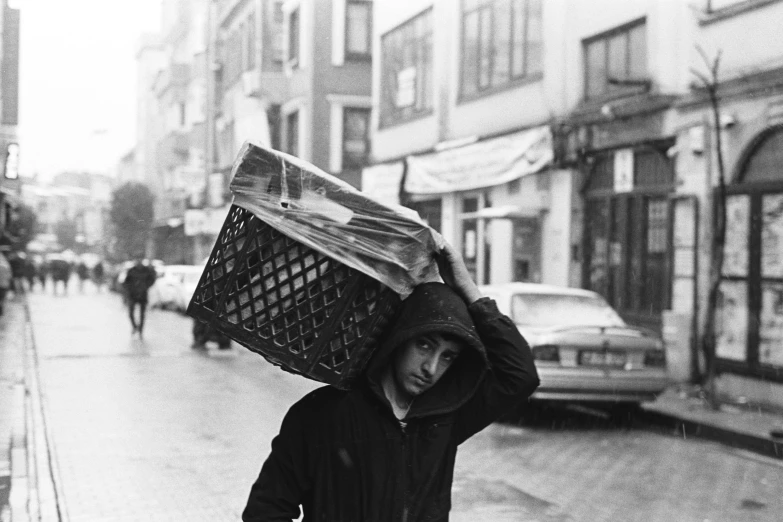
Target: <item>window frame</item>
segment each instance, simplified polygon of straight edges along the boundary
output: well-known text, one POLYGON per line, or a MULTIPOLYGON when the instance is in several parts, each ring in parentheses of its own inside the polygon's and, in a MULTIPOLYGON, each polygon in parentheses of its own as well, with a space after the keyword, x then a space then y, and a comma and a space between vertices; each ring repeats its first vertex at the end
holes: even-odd
POLYGON ((467 0, 462 0, 460 14, 460 56, 459 101, 468 101, 523 84, 540 80, 543 76, 543 0, 507 0, 508 13, 499 13, 500 5, 498 0, 474 0, 471 8, 467 8, 467 0), (507 78, 499 83, 494 79, 496 62, 497 47, 494 36, 496 32, 496 21, 501 20, 504 16, 508 18, 507 62, 507 78), (468 18, 478 13, 476 41, 478 42, 475 55, 476 61, 476 73, 474 78, 476 85, 468 90, 467 63, 466 51, 468 18), (531 39, 529 41, 531 20, 530 15, 532 2, 538 2, 538 43, 540 50, 539 62, 536 70, 530 70, 531 39), (524 10, 524 28, 519 34, 522 40, 519 48, 523 54, 521 72, 514 73, 517 47, 514 8, 520 5, 524 10), (489 19, 490 40, 483 42, 482 31, 482 10, 489 19), (488 64, 487 84, 483 86, 481 80, 482 56, 486 56, 488 64), (490 47, 488 51, 482 51, 484 43, 490 47))
POLYGON ((367 165, 370 153, 370 142, 371 122, 372 112, 370 107, 352 106, 342 106, 342 125, 341 148, 341 171, 359 169, 367 165), (364 138, 365 146, 365 155, 363 159, 357 163, 346 161, 349 156, 346 150, 346 144, 347 120, 349 112, 358 112, 365 113, 366 117, 366 130, 364 138))
MULTIPOLYGON (((429 6, 386 32, 380 36, 381 48, 380 83, 379 128, 385 129, 431 115, 434 111, 433 55, 433 29, 432 25, 433 7, 429 6), (387 107, 387 95, 392 94, 396 98, 399 91, 396 84, 392 87, 384 83, 390 70, 386 67, 388 63, 388 49, 385 44, 398 34, 402 44, 399 48, 404 50, 405 44, 412 41, 416 48, 416 58, 413 64, 394 71, 396 76, 403 70, 415 67, 416 71, 416 82, 413 88, 415 97, 412 105, 399 108, 395 102, 387 107), (405 39, 404 31, 415 27, 418 20, 428 16, 427 30, 424 34, 405 39), (419 93, 425 95, 421 107, 416 108, 419 93), (425 86, 420 89, 419 77, 424 77, 425 86), (421 60, 423 53, 425 60, 421 60)), ((397 51, 398 56, 404 51, 397 51)), ((416 30, 410 29, 411 33, 416 30)))
POLYGON ((300 137, 301 127, 301 109, 297 108, 290 111, 285 114, 285 133, 286 138, 285 147, 285 152, 298 158, 301 153, 300 148, 301 135, 300 137), (295 129, 295 136, 292 136, 292 129, 295 129), (292 143, 294 144, 296 150, 292 150, 292 143), (292 125, 292 121, 295 121, 296 125, 292 125))
POLYGON ((289 67, 293 69, 298 68, 301 63, 301 6, 297 6, 289 12, 287 19, 287 45, 286 62, 289 67), (295 26, 296 30, 295 35, 292 30, 292 21, 296 22, 295 26))
POLYGON ((369 61, 372 57, 372 42, 373 20, 373 4, 372 0, 346 0, 345 4, 344 23, 344 57, 345 61, 369 61), (366 6, 368 10, 367 23, 367 28, 366 45, 367 51, 364 53, 353 52, 349 50, 350 32, 351 27, 349 13, 351 5, 366 6))
POLYGON ((583 99, 587 101, 604 100, 626 97, 649 92, 652 87, 649 68, 649 52, 647 26, 647 17, 641 17, 598 34, 583 39, 581 43, 582 49, 583 79, 583 99), (625 64, 626 76, 631 72, 633 55, 630 48, 632 31, 641 27, 644 31, 644 63, 645 77, 635 81, 628 76, 622 79, 631 81, 637 84, 621 85, 614 85, 609 82, 610 76, 611 56, 609 50, 609 46, 612 39, 622 35, 626 38, 624 51, 626 56, 625 64), (604 73, 602 77, 603 90, 599 93, 590 94, 590 70, 588 56, 588 48, 600 42, 602 43, 604 73))

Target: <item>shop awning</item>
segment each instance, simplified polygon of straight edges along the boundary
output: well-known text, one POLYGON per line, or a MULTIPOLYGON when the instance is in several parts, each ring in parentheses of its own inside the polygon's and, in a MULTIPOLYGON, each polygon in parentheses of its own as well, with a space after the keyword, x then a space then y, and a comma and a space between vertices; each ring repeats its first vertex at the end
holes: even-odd
POLYGON ((551 163, 553 159, 552 138, 549 126, 542 126, 495 138, 480 141, 472 144, 428 154, 407 157, 408 169, 404 189, 411 194, 439 194, 477 189, 500 185, 539 171, 551 163))
POLYGON ((503 219, 526 218, 540 218, 541 210, 532 208, 525 208, 517 206, 502 206, 498 207, 487 207, 474 212, 460 214, 460 219, 503 219))

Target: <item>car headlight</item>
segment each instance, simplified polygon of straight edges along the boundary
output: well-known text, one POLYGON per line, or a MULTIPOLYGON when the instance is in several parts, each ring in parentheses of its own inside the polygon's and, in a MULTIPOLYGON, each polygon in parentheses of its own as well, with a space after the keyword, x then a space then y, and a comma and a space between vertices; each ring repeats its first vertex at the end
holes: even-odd
POLYGON ((650 367, 662 368, 666 366, 666 359, 664 350, 649 350, 645 352, 644 363, 645 366, 650 367))
POLYGON ((541 345, 539 346, 534 346, 532 349, 534 360, 540 361, 551 362, 560 362, 559 346, 553 345, 541 345))

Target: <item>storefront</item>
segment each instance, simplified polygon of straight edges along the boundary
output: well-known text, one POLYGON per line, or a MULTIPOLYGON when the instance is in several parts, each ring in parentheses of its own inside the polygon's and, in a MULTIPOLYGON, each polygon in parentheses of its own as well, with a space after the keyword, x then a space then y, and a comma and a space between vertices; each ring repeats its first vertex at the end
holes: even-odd
POLYGON ((666 152, 673 146, 673 140, 661 139, 633 146, 592 152, 588 157, 588 175, 584 189, 583 286, 602 294, 628 322, 661 331, 661 313, 671 307, 672 291, 672 224, 674 201, 671 197, 675 187, 674 168, 666 152))
POLYGON ((761 133, 747 149, 739 165, 736 178, 727 191, 727 226, 723 275, 719 304, 717 354, 721 370, 783 383, 783 125, 778 125, 761 133))
POLYGON ((544 282, 568 285, 569 257, 561 254, 569 251, 570 199, 573 178, 571 172, 551 170, 553 157, 551 132, 547 125, 480 140, 468 140, 443 145, 431 153, 409 156, 400 161, 372 166, 364 170, 362 190, 386 201, 394 191, 389 183, 399 179, 401 202, 418 212, 421 218, 461 250, 464 259, 475 280, 480 284, 516 281, 544 282), (544 239, 548 231, 554 231, 558 238, 548 242, 544 239), (553 211, 552 194, 560 196, 553 211))

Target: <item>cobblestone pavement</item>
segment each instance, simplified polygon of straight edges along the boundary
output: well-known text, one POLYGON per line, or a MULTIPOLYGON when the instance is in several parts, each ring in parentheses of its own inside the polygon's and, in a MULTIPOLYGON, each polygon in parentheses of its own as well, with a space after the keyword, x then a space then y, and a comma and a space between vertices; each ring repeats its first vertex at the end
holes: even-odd
MULTIPOLYGON (((287 407, 318 384, 280 371, 240 346, 230 352, 194 352, 189 348, 191 319, 169 312, 151 311, 143 341, 131 338, 130 325, 118 295, 95 293, 90 289, 84 294, 73 293, 68 298, 32 293, 30 300, 45 405, 66 521, 236 521, 287 407)), ((695 440, 685 440, 646 431, 594 427, 578 424, 564 429, 494 425, 467 442, 460 450, 455 477, 453 522, 554 521, 773 521, 783 509, 783 468, 780 463, 695 440)))

